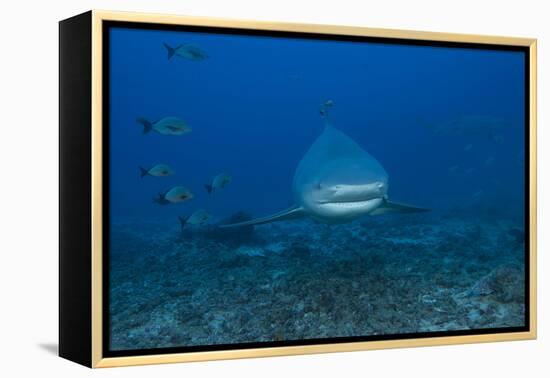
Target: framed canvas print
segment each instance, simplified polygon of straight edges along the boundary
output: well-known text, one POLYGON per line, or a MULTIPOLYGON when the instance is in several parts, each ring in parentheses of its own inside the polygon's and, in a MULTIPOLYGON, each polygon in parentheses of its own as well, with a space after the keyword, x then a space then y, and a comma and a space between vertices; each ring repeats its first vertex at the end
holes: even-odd
POLYGON ((536 41, 531 39, 464 35, 318 25, 292 24, 92 11, 60 22, 60 356, 90 367, 98 367, 479 342, 536 338, 536 133, 536 41))

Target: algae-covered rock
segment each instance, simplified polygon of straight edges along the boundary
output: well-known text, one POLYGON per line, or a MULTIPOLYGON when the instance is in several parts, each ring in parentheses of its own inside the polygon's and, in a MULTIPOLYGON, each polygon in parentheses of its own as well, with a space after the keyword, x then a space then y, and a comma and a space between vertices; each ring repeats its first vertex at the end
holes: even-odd
POLYGON ((503 265, 494 269, 488 274, 477 281, 466 293, 469 296, 482 296, 491 295, 501 302, 524 302, 524 275, 521 269, 513 265, 503 265))
POLYGON ((254 226, 248 226, 229 228, 220 228, 221 225, 244 222, 252 219, 251 215, 243 211, 239 211, 226 218, 222 219, 218 224, 210 226, 204 230, 203 234, 205 238, 223 243, 232 246, 239 246, 243 244, 252 243, 255 239, 255 230, 254 226))

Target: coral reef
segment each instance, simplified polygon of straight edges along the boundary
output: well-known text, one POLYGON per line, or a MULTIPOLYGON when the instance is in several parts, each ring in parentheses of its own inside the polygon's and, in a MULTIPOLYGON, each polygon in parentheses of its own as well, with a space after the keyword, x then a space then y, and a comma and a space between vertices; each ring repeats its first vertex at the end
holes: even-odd
MULTIPOLYGON (((141 221, 119 220, 113 222, 111 234, 110 298, 111 348, 115 350, 339 337, 521 326, 524 322, 524 244, 519 235, 522 226, 511 221, 486 222, 470 215, 451 216, 432 213, 391 217, 368 218, 350 224, 327 226, 308 221, 284 222, 227 232, 214 228, 191 232, 182 237, 176 224, 168 225, 161 221, 145 224, 141 221)), ((248 216, 240 214, 238 220, 247 220, 248 216)))

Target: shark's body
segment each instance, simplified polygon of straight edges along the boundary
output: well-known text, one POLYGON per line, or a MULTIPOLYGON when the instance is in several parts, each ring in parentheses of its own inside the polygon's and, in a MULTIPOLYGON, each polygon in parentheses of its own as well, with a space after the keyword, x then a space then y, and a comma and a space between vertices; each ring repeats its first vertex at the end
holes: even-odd
POLYGON ((295 205, 288 209, 269 216, 245 222, 221 226, 228 227, 255 225, 304 217, 309 217, 319 222, 329 224, 346 223, 365 215, 376 215, 392 212, 419 212, 428 210, 422 208, 391 202, 387 198, 388 186, 388 175, 379 162, 356 143, 349 137, 332 126, 327 122, 322 133, 312 145, 297 167, 293 182, 293 193, 295 205))

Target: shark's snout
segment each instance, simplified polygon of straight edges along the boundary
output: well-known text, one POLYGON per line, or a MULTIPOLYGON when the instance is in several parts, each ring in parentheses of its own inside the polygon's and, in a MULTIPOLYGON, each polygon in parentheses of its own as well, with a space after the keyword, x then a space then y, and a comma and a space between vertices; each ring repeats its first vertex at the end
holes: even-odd
POLYGON ((322 204, 331 203, 361 202, 384 197, 387 192, 387 184, 384 180, 366 184, 339 184, 328 187, 325 187, 321 184, 318 185, 318 190, 324 192, 323 195, 319 198, 318 203, 322 204))

